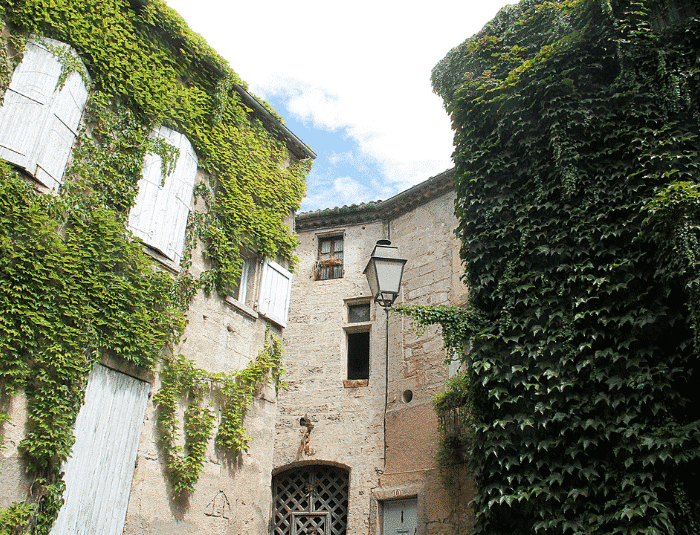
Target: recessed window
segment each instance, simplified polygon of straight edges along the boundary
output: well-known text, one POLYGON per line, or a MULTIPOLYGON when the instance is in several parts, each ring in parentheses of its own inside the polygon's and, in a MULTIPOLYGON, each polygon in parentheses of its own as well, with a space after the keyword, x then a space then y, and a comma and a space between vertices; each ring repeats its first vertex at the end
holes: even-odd
POLYGON ((370 332, 363 332, 347 333, 347 379, 352 380, 365 379, 369 379, 369 350, 370 332))
POLYGON ((256 266, 256 260, 249 258, 243 258, 244 262, 241 269, 241 273, 229 295, 240 303, 244 304, 250 307, 253 307, 255 294, 254 289, 256 266))
POLYGON ((368 303, 367 304, 349 305, 348 308, 348 323, 353 323, 366 322, 370 321, 370 307, 368 303))
POLYGON ((324 280, 342 278, 343 274, 343 255, 344 245, 342 236, 333 236, 335 237, 319 238, 319 246, 318 259, 316 265, 316 276, 317 280, 324 280))

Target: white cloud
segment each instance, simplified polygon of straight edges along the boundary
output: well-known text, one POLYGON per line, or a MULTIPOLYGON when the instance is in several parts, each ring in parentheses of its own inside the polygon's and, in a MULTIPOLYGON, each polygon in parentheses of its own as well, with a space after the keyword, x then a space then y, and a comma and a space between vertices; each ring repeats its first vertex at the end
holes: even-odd
POLYGON ((309 186, 310 193, 304 200, 302 207, 302 211, 306 211, 315 210, 321 208, 348 205, 361 203, 372 199, 372 192, 367 186, 349 176, 342 176, 331 179, 323 178, 311 179, 309 186))
POLYGON ((352 151, 340 153, 336 153, 335 151, 332 151, 328 158, 329 163, 333 166, 344 165, 346 164, 351 165, 356 165, 356 160, 352 151))
MULTIPOLYGON (((452 48, 477 31, 510 0, 462 0, 435 0, 412 7, 396 0, 358 0, 352 4, 313 0, 298 2, 271 0, 234 4, 220 0, 167 0, 232 66, 250 85, 251 90, 263 98, 273 95, 282 97, 290 113, 304 123, 326 131, 341 132, 357 145, 354 155, 356 161, 377 161, 383 175, 378 183, 394 193, 451 167, 452 135, 448 118, 438 97, 432 94, 429 80, 431 68, 452 48)), ((309 183, 309 197, 322 198, 324 193, 315 193, 314 185, 309 183)), ((367 195, 373 196, 366 183, 367 195)))

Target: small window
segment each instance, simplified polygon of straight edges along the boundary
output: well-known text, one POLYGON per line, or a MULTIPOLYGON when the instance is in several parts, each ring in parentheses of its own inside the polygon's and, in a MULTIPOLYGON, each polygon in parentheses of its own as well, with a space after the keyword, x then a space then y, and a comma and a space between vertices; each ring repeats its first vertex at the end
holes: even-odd
POLYGON ((317 280, 324 280, 342 278, 343 274, 343 236, 335 236, 326 238, 319 238, 319 251, 316 269, 317 273, 317 280))
POLYGON ((348 305, 348 323, 370 322, 370 308, 369 304, 360 304, 356 305, 348 305))
POLYGON ((354 333, 347 333, 347 378, 351 380, 369 379, 369 362, 370 332, 356 332, 354 333))

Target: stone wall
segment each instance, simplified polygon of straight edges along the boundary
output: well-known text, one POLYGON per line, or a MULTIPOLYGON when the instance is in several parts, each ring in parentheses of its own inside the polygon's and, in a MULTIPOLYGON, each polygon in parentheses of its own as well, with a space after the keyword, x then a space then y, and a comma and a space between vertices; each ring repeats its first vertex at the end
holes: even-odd
POLYGON ((460 279, 459 245, 454 235, 454 191, 449 190, 426 200, 393 217, 379 220, 369 207, 357 207, 354 219, 338 211, 319 214, 317 224, 309 224, 309 217, 297 220, 300 266, 293 283, 290 323, 284 334, 288 390, 280 393, 274 454, 275 474, 303 463, 342 465, 350 471, 348 535, 381 533, 382 503, 390 499, 417 498, 419 533, 432 534, 447 528, 464 505, 451 502, 442 487, 434 459, 437 422, 431 399, 444 388, 448 373, 440 332, 435 327, 418 336, 410 319, 392 312, 388 322, 388 383, 386 372, 387 325, 385 311, 372 302, 369 324, 348 324, 347 305, 369 301, 369 287, 363 272, 377 239, 389 238, 407 261, 400 295, 395 304, 464 304, 467 292, 460 279), (347 333, 357 329, 370 329, 370 372, 366 387, 358 384, 346 380, 347 333), (330 236, 344 237, 344 277, 317 281, 314 272, 320 239, 330 236), (305 429, 299 422, 306 414, 314 425, 305 451, 305 429))

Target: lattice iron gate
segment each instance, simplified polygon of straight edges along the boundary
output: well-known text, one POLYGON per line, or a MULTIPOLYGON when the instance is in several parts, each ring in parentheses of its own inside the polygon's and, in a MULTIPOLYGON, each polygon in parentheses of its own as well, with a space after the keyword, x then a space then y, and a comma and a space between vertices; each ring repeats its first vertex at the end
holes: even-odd
POLYGON ((330 466, 307 466, 276 475, 273 479, 273 501, 274 505, 272 535, 346 535, 348 496, 348 472, 339 468, 330 466))

